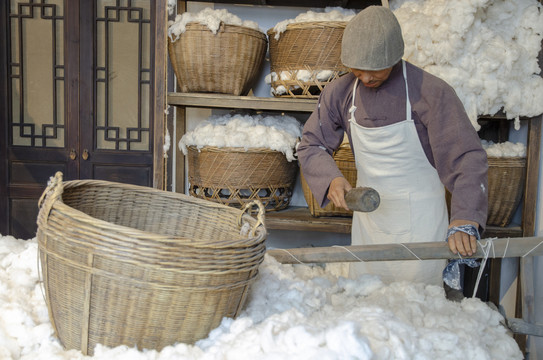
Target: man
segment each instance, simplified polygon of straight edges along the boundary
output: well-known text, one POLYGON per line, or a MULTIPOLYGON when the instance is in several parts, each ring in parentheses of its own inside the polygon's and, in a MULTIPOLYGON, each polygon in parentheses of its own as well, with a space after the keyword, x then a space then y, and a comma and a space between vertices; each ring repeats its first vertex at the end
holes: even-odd
MULTIPOLYGON (((403 60, 404 44, 399 23, 390 9, 380 6, 372 6, 363 10, 348 23, 343 36, 341 60, 353 72, 338 79, 325 87, 319 99, 318 106, 305 124, 302 139, 297 151, 304 176, 316 199, 324 206, 331 200, 336 206, 347 208, 344 196, 351 187, 333 161, 332 153, 340 144, 346 131, 355 157, 357 172, 357 186, 368 186, 378 190, 381 200, 379 208, 371 213, 354 212, 352 227, 352 245, 438 241, 446 241, 448 228, 453 228, 447 242, 454 254, 471 255, 476 251, 476 236, 469 228, 483 231, 487 216, 487 157, 479 138, 454 90, 442 80, 403 60), (445 199, 444 184, 452 195, 450 224, 445 199)), ((423 261, 351 263, 350 276, 355 277, 363 273, 379 274, 385 282, 404 280, 441 285, 445 260, 427 260, 423 261)))

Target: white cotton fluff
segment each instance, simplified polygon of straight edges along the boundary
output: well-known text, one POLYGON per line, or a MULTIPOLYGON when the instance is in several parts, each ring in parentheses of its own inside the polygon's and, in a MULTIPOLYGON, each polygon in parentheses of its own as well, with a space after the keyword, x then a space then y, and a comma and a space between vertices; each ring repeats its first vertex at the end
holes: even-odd
POLYGON ((474 127, 478 130, 477 115, 494 115, 502 108, 508 119, 514 119, 520 116, 536 116, 543 113, 543 78, 539 75, 541 71, 538 64, 538 57, 543 36, 543 7, 535 0, 506 1, 502 0, 463 0, 459 1, 439 0, 428 1, 416 0, 392 0, 391 6, 401 25, 405 43, 405 59, 448 82, 455 90, 463 104, 474 127))
POLYGON ((176 0, 167 0, 167 10, 169 15, 171 15, 173 14, 176 7, 176 0))
POLYGON ((328 265, 282 265, 267 254, 249 290, 247 304, 236 319, 226 318, 204 338, 194 344, 176 343, 159 350, 143 349, 122 345, 112 348, 97 344, 93 357, 83 355, 79 350, 64 350, 54 334, 40 285, 36 261, 38 249, 36 238, 25 241, 0 235, 0 345, 0 358, 28 360, 103 360, 252 359, 405 359, 521 360, 523 355, 515 341, 503 325, 503 316, 478 299, 469 297, 459 302, 447 301, 442 287, 409 282, 399 282, 386 285, 376 276, 365 275, 353 280, 334 275, 328 265))
POLYGON ((263 32, 263 31, 255 21, 243 20, 237 16, 229 12, 225 9, 218 9, 206 8, 197 13, 184 12, 186 13, 176 15, 175 21, 169 21, 168 35, 171 41, 176 41, 182 33, 186 32, 186 26, 188 23, 195 22, 207 26, 216 35, 221 23, 226 23, 224 24, 242 26, 263 32))
MULTIPOLYGON (((281 71, 278 76, 277 72, 272 72, 265 77, 265 82, 268 84, 272 84, 272 82, 277 82, 279 79, 284 80, 296 80, 304 83, 317 82, 315 81, 324 82, 328 82, 332 80, 334 76, 334 71, 330 70, 297 70, 295 71, 281 71)), ((271 95, 281 95, 287 93, 287 89, 282 85, 278 85, 271 89, 271 95)), ((289 88, 292 90, 301 88, 297 85, 293 85, 289 88)), ((347 72, 340 72, 339 75, 340 76, 347 72)))
POLYGON ((296 159, 294 152, 295 146, 298 140, 301 136, 302 126, 294 117, 283 115, 279 116, 245 115, 234 115, 212 116, 198 125, 194 130, 186 133, 180 140, 178 145, 180 150, 186 155, 188 146, 192 145, 201 148, 205 146, 222 147, 234 147, 247 149, 252 148, 266 148, 277 151, 282 152, 286 157, 289 162, 296 159))
POLYGON ((163 150, 164 154, 164 158, 166 158, 168 157, 167 153, 170 149, 171 145, 171 139, 170 134, 168 129, 166 129, 166 132, 164 138, 163 150))
POLYGON ((350 9, 346 9, 339 7, 326 7, 323 12, 311 11, 299 14, 296 18, 284 20, 276 24, 273 29, 275 33, 275 38, 277 41, 280 37, 280 34, 284 32, 289 24, 296 23, 308 22, 323 21, 348 21, 354 17, 356 13, 350 9))
POLYGON ((483 149, 487 152, 487 156, 492 157, 526 157, 526 145, 520 142, 516 143, 507 141, 500 143, 494 143, 493 141, 481 140, 482 145, 483 149))

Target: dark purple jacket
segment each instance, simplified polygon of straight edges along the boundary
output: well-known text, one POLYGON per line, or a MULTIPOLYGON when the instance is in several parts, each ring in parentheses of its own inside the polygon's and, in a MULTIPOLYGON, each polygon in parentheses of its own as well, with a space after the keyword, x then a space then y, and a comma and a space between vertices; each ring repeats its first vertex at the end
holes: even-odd
MULTIPOLYGON (((458 219, 476 221, 484 228, 486 224, 488 203, 487 156, 478 136, 453 88, 444 81, 407 62, 407 76, 412 115, 422 147, 430 163, 437 171, 442 182, 452 195, 450 221, 458 219)), ((332 157, 333 151, 341 144, 345 131, 351 141, 349 121, 353 87, 355 79, 354 74, 350 73, 327 85, 322 92, 317 107, 305 124, 302 139, 297 151, 301 168, 315 198, 324 207, 328 202, 326 196, 330 182, 336 177, 342 176, 332 157)), ((355 116, 357 123, 365 127, 379 127, 405 120, 406 94, 401 62, 394 66, 389 78, 378 88, 366 88, 360 81, 357 87, 355 103, 356 109, 355 116)))

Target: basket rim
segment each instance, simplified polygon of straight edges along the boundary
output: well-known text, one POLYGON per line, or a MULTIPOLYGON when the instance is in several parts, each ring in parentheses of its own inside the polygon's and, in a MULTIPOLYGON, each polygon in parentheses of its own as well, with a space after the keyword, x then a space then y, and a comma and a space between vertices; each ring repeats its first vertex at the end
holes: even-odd
MULTIPOLYGON (((160 234, 122 225, 120 225, 93 217, 64 203, 61 196, 59 199, 52 199, 53 203, 51 211, 63 211, 63 215, 74 219, 84 224, 100 229, 106 229, 109 235, 112 231, 126 234, 130 232, 130 236, 139 240, 148 240, 159 241, 165 244, 176 244, 180 241, 187 238, 179 236, 160 234)), ((175 192, 168 192, 153 188, 131 184, 113 182, 105 180, 98 180, 90 179, 88 180, 71 180, 63 183, 64 189, 82 186, 116 187, 117 188, 128 189, 135 192, 159 194, 164 197, 172 199, 177 201, 182 200, 186 202, 194 203, 209 208, 219 208, 223 211, 235 213, 247 221, 256 223, 256 219, 246 214, 241 210, 236 208, 175 192)), ((254 236, 234 241, 221 242, 210 244, 194 238, 190 245, 193 248, 216 248, 214 249, 247 247, 248 244, 257 244, 264 241, 266 237, 266 232, 265 225, 262 224, 256 228, 254 236)), ((40 228, 42 221, 42 217, 38 217, 38 224, 40 228)), ((47 218, 43 224, 47 229, 47 218)))
POLYGON ((267 41, 266 33, 264 31, 241 25, 230 24, 224 23, 226 22, 221 21, 218 29, 214 35, 210 28, 206 25, 202 24, 198 22, 190 22, 185 25, 185 32, 180 34, 179 37, 181 37, 187 31, 203 31, 201 30, 207 31, 213 34, 213 36, 217 34, 221 32, 236 33, 247 32, 262 35, 262 37, 267 41))
MULTIPOLYGON (((324 28, 322 27, 331 28, 340 28, 344 29, 348 23, 348 21, 307 21, 303 22, 299 22, 291 23, 286 26, 286 30, 299 30, 313 28, 324 28)), ((277 32, 273 30, 276 28, 274 27, 267 30, 267 34, 274 34, 277 32)))
POLYGON ((526 158, 526 156, 509 156, 505 157, 489 156, 487 154, 487 158, 490 159, 510 160, 525 160, 526 158))
POLYGON ((186 145, 187 149, 194 151, 200 152, 204 151, 211 152, 225 152, 248 153, 268 153, 273 154, 278 153, 284 155, 282 152, 268 148, 262 147, 247 148, 243 147, 222 147, 212 146, 206 145, 201 147, 197 145, 186 145))
POLYGON ((489 166, 498 167, 524 167, 526 166, 527 158, 525 157, 497 157, 487 156, 487 161, 489 165, 489 166))

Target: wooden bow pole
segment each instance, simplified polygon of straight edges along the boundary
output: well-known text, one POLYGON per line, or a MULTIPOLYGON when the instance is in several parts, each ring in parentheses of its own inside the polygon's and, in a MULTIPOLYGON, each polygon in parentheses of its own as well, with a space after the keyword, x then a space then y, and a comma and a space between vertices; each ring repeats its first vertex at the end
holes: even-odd
MULTIPOLYGON (((430 242, 395 244, 371 245, 343 246, 279 249, 271 249, 266 252, 275 258, 278 262, 286 264, 311 263, 323 263, 369 261, 416 260, 445 259, 458 259, 459 255, 453 255, 445 241, 439 242, 430 242)), ((478 244, 477 251, 474 255, 461 258, 484 258, 487 250, 489 258, 495 258, 537 256, 543 255, 543 237, 520 237, 518 238, 482 239, 478 244)))

